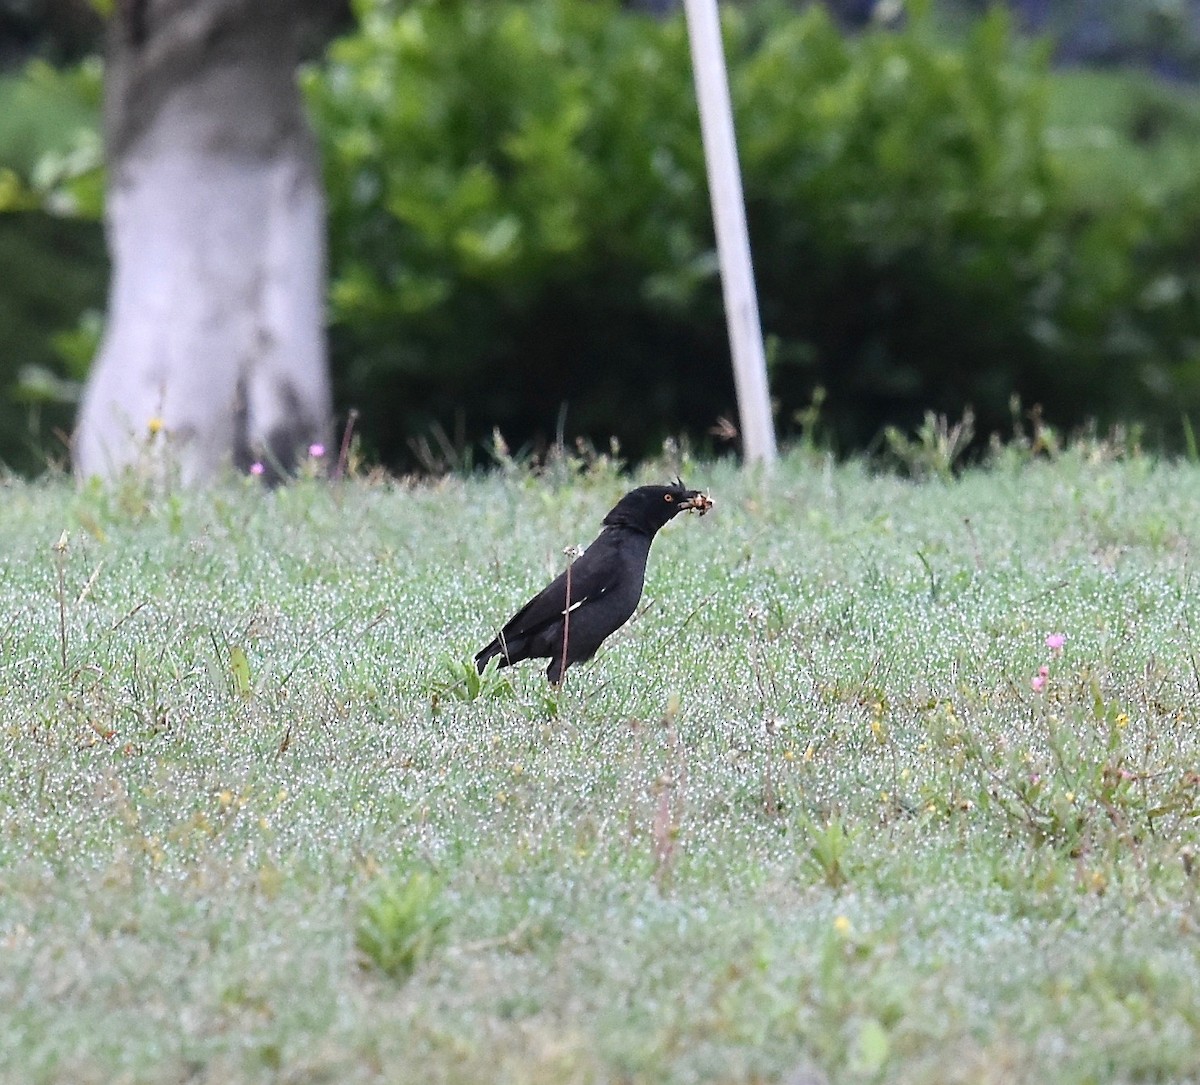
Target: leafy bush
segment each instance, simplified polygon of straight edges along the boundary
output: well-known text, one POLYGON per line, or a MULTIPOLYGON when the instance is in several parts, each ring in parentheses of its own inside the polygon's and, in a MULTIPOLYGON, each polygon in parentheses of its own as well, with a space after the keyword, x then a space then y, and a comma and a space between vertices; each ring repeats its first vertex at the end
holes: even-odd
MULTIPOLYGON (((1062 426, 1137 418, 1177 435, 1180 416, 1200 407, 1200 196, 1193 134, 1200 120, 1161 88, 1130 94, 1121 78, 1047 72, 1045 52, 1018 44, 1003 13, 995 10, 958 43, 937 37, 918 3, 903 28, 845 37, 822 8, 762 2, 724 10, 754 251, 780 423, 854 450, 919 427, 927 412, 956 419, 972 407, 978 441, 1008 427, 1013 394, 1062 426)), ((330 211, 334 364, 339 402, 359 408, 367 447, 393 465, 414 458, 408 443, 438 425, 443 458, 462 465, 497 425, 518 450, 561 429, 605 445, 616 434, 628 456, 654 451, 666 433, 702 434, 734 406, 684 22, 623 12, 614 0, 358 0, 358 26, 304 76, 325 153, 330 211)), ((83 375, 97 327, 77 314, 101 303, 105 268, 98 226, 21 213, 0 218, 0 316, 0 461, 36 466, 35 444, 61 450, 49 433, 70 425, 69 382, 83 375)), ((101 191, 94 132, 100 73, 94 64, 60 72, 36 63, 0 91, 0 209, 35 195, 46 210, 96 215, 101 191)))
POLYGON ((813 381, 827 387, 835 429, 855 447, 870 441, 889 421, 911 426, 929 409, 955 415, 973 405, 984 433, 1004 424, 1012 394, 1044 405, 1050 417, 1075 425, 1094 415, 1107 421, 1179 410, 1180 398, 1196 404, 1192 365, 1180 352, 1197 323, 1193 292, 1164 288, 1176 265, 1168 238, 1180 229, 1138 192, 1096 216, 1086 214, 1048 137, 1044 114, 1048 82, 1044 55, 1017 53, 1005 13, 996 8, 954 49, 928 36, 920 18, 901 33, 872 33, 852 42, 840 36, 819 13, 777 25, 741 70, 741 129, 755 232, 765 325, 781 339, 775 390, 793 404, 813 381))
POLYGON ((103 241, 98 223, 66 220, 39 213, 0 214, 0 300, 0 463, 12 469, 35 471, 45 467, 48 456, 63 460, 68 452, 61 438, 71 431, 78 383, 86 371, 91 352, 88 347, 82 357, 75 348, 90 334, 87 318, 73 331, 67 330, 79 322, 79 315, 102 303, 105 268, 103 241))
MULTIPOLYGON (((392 3, 363 0, 358 32, 338 42, 307 83, 327 154, 335 280, 332 299, 341 398, 364 407, 364 429, 387 459, 404 457, 404 439, 439 421, 471 441, 497 426, 518 442, 550 434, 568 404, 567 428, 601 440, 615 433, 634 455, 651 449, 668 430, 700 432, 733 403, 684 24, 620 13, 614 3, 517 0, 392 3)), ((823 387, 828 422, 842 447, 862 447, 888 424, 912 426, 929 410, 956 416, 972 404, 982 434, 1007 423, 1014 392, 1065 424, 1132 415, 1172 417, 1197 404, 1197 289, 1176 262, 1200 236, 1200 214, 1167 217, 1152 199, 1132 198, 1099 214, 1081 207, 1046 131, 1046 56, 1019 50, 1003 12, 994 10, 957 46, 933 37, 918 4, 906 28, 846 38, 817 4, 801 10, 768 4, 725 10, 727 39, 763 316, 783 425, 823 387)))
POLYGON ((360 32, 333 45, 326 67, 307 82, 325 144, 335 279, 331 293, 342 398, 363 406, 364 427, 388 459, 404 453, 404 437, 462 412, 468 434, 488 433, 494 424, 519 437, 553 428, 562 404, 570 403, 570 429, 629 438, 709 421, 712 401, 729 400, 695 115, 683 24, 620 15, 614 4, 459 2, 407 4, 397 15, 386 5, 362 4, 360 32), (641 411, 628 410, 634 388, 641 411))
POLYGON ((47 456, 64 459, 67 451, 59 437, 70 432, 78 383, 86 373, 96 335, 94 311, 102 304, 107 266, 98 215, 100 182, 95 169, 71 182, 72 210, 84 201, 88 218, 69 218, 50 212, 65 210, 66 189, 59 190, 59 176, 77 172, 80 156, 95 155, 100 69, 92 63, 62 72, 34 61, 19 75, 0 78, 0 284, 0 440, 0 464, 29 472, 45 466, 47 456))

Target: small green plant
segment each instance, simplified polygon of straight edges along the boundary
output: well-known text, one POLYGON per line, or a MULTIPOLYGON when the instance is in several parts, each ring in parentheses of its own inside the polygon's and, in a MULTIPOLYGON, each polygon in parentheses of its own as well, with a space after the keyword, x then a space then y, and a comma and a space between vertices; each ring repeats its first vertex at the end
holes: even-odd
POLYGON ((935 477, 947 480, 952 478, 956 467, 970 446, 975 434, 973 411, 967 408, 959 422, 951 424, 946 416, 927 411, 923 422, 912 439, 892 425, 884 430, 884 439, 888 453, 913 477, 920 479, 935 477))
POLYGON ((1057 429, 1045 420, 1042 407, 1036 404, 1026 411, 1019 395, 1015 393, 1009 397, 1009 433, 1003 436, 999 431, 992 432, 988 440, 988 461, 993 465, 1008 463, 1012 465, 1028 463, 1038 459, 1056 459, 1063 453, 1063 438, 1057 429))
POLYGON ((822 418, 822 412, 827 396, 825 386, 817 384, 812 390, 809 405, 793 412, 793 420, 797 428, 797 444, 811 454, 823 452, 827 448, 829 441, 822 418))
POLYGON ((395 980, 406 981, 422 961, 426 960, 443 941, 448 916, 442 898, 442 886, 432 875, 422 870, 406 875, 382 876, 371 888, 362 905, 355 933, 355 945, 366 962, 395 980))
POLYGON ((806 815, 803 820, 803 825, 808 841, 807 861, 809 866, 815 870, 830 888, 838 889, 850 881, 846 863, 853 835, 846 827, 841 817, 833 815, 823 825, 806 815))
POLYGON ((559 718, 563 703, 564 695, 564 689, 562 684, 556 686, 547 682, 538 684, 534 693, 537 710, 544 719, 555 720, 559 718))
POLYGON ((66 616, 65 575, 66 560, 69 542, 69 533, 64 529, 52 548, 54 552, 57 577, 57 600, 58 606, 60 663, 63 673, 67 671, 68 655, 68 645, 66 616))
POLYGON ((500 673, 499 656, 490 660, 482 672, 478 671, 473 660, 459 660, 448 656, 443 663, 444 678, 435 684, 431 694, 431 705, 436 712, 442 700, 465 702, 505 698, 513 695, 514 690, 507 676, 500 673))

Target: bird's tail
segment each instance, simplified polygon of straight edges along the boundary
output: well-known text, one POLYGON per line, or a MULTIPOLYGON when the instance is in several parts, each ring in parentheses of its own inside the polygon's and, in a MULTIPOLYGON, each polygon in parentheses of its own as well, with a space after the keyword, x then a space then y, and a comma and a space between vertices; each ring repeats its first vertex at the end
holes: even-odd
POLYGON ((475 655, 474 660, 478 672, 482 673, 492 658, 500 657, 499 667, 509 666, 510 660, 508 654, 505 650, 501 638, 497 637, 483 648, 475 655))

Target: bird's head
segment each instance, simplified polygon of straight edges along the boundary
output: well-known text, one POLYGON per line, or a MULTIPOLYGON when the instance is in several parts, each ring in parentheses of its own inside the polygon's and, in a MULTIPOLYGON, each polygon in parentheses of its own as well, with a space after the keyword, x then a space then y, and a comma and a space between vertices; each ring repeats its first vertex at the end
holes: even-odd
POLYGON ((679 513, 691 510, 697 511, 702 515, 712 507, 713 501, 700 491, 687 489, 678 478, 673 484, 664 486, 652 485, 639 487, 627 493, 607 515, 603 520, 604 525, 629 527, 652 535, 679 513))

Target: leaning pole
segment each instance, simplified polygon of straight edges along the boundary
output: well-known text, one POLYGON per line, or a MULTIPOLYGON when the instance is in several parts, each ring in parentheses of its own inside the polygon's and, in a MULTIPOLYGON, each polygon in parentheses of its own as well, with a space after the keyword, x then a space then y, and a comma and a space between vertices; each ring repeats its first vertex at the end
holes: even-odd
POLYGON ((743 192, 717 0, 684 0, 718 254, 745 460, 770 465, 777 459, 777 449, 770 402, 763 341, 746 220, 743 192))

